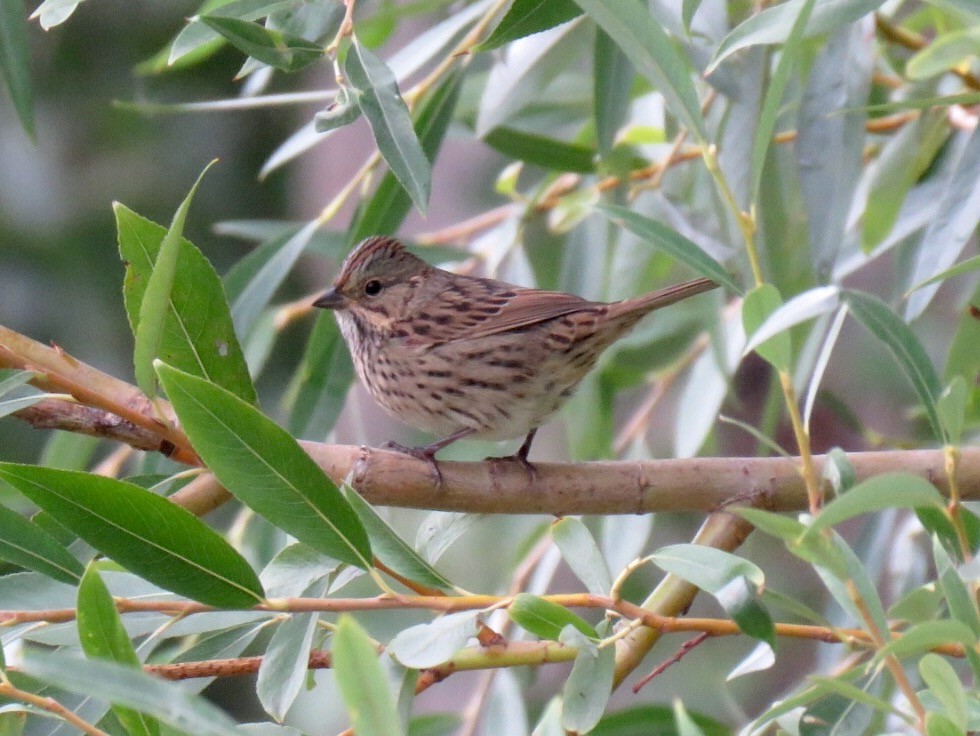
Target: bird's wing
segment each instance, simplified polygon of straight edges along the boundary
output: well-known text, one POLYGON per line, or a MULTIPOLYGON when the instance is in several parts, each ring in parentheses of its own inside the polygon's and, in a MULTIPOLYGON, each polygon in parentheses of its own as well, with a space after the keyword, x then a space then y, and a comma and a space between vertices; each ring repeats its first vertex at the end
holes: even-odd
POLYGON ((469 328, 462 329, 454 339, 472 339, 529 327, 565 315, 591 309, 600 305, 577 296, 565 293, 528 289, 513 289, 513 295, 493 313, 487 315, 485 319, 469 328))
POLYGON ((398 324, 400 335, 408 344, 426 348, 455 341, 475 339, 527 327, 564 315, 603 306, 574 295, 510 286, 482 279, 467 279, 467 283, 459 288, 452 282, 412 310, 411 316, 398 324))

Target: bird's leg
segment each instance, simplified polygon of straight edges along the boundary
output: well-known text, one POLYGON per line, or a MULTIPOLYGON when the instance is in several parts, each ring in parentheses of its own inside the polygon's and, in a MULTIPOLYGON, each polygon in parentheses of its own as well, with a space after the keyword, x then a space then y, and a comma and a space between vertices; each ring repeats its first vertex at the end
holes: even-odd
POLYGON ((442 480, 442 475, 435 458, 437 452, 456 441, 472 434, 474 430, 470 428, 465 428, 443 439, 424 446, 414 447, 405 446, 391 441, 385 443, 384 448, 397 451, 427 462, 431 467, 436 486, 441 486, 442 480))
POLYGON ((538 428, 533 428, 527 435, 523 443, 514 455, 501 457, 490 457, 486 460, 493 461, 510 461, 519 463, 527 472, 532 482, 536 477, 536 468, 528 459, 528 455, 534 438, 538 428))

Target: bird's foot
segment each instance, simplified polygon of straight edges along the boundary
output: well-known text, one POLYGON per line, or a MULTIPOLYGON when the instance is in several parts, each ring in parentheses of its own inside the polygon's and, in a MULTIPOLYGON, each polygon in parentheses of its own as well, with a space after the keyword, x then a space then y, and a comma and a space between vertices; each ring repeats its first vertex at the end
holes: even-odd
POLYGON ((519 452, 512 455, 506 456, 493 456, 485 458, 486 461, 493 463, 516 463, 522 466, 527 473, 531 482, 535 481, 537 477, 537 470, 534 464, 530 462, 524 454, 519 452))
POLYGON ((428 463, 431 471, 434 483, 438 489, 442 483, 442 475, 435 457, 436 452, 444 446, 440 443, 417 447, 406 446, 392 441, 388 441, 383 446, 384 449, 391 450, 405 454, 428 463))

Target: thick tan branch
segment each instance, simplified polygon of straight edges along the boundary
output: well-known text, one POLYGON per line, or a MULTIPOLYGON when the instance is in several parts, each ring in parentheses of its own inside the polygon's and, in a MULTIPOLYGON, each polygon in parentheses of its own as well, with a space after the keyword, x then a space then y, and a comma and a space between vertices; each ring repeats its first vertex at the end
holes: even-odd
MULTIPOLYGON (((762 505, 778 512, 806 509, 807 497, 797 458, 704 458, 580 463, 535 463, 536 473, 533 478, 517 463, 494 461, 476 463, 440 462, 443 484, 435 486, 428 464, 397 452, 304 442, 303 447, 337 483, 352 475, 352 485, 372 503, 380 505, 489 513, 603 514, 646 513, 660 511, 713 511, 741 499, 747 505, 762 505)), ((943 450, 926 450, 849 453, 858 481, 881 473, 901 471, 923 476, 945 494, 949 488, 944 473, 943 450)), ((963 498, 980 498, 980 448, 963 449, 957 476, 963 498)), ((813 457, 818 472, 822 471, 826 456, 813 457)))

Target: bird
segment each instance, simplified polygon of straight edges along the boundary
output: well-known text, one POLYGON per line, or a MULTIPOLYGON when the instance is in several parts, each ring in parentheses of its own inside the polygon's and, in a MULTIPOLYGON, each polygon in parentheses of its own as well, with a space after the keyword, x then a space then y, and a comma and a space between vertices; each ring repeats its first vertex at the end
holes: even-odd
POLYGON ((561 408, 604 351, 650 312, 719 286, 708 278, 695 279, 623 301, 608 303, 592 301, 572 294, 521 287, 493 279, 456 274, 431 265, 409 252, 398 238, 375 235, 362 241, 349 253, 331 287, 314 300, 313 306, 334 312, 358 376, 374 400, 398 420, 441 438, 422 447, 408 447, 390 441, 386 446, 428 462, 441 483, 435 453, 465 436, 495 441, 525 437, 517 452, 509 458, 535 472, 528 456, 537 429, 561 408))

